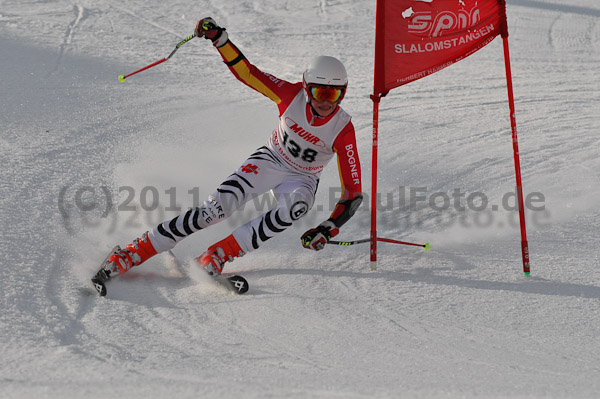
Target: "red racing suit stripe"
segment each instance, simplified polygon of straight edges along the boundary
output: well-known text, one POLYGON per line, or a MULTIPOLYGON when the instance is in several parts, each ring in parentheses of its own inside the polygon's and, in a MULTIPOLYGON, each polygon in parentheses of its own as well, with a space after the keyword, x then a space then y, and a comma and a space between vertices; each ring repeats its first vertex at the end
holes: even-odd
POLYGON ((280 115, 284 112, 299 91, 302 90, 302 84, 298 83, 294 84, 277 78, 272 75, 263 72, 249 62, 237 47, 230 41, 218 49, 218 50, 227 66, 236 78, 249 87, 255 90, 275 102, 278 106, 280 115))

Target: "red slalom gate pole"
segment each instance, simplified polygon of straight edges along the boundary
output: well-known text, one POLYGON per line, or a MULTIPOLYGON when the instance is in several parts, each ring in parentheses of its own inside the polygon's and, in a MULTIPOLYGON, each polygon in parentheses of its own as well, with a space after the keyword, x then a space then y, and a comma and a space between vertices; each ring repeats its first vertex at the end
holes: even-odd
POLYGON ((375 94, 371 96, 373 103, 373 116, 372 149, 372 159, 371 204, 371 217, 370 252, 370 270, 373 271, 377 269, 377 208, 377 192, 378 144, 378 121, 379 105, 381 97, 379 94, 375 94))
POLYGON ((530 276, 530 257, 527 239, 523 196, 518 139, 515 111, 514 98, 508 41, 508 33, 506 15, 504 21, 504 27, 502 35, 505 63, 507 86, 509 106, 514 158, 518 206, 520 222, 521 244, 523 268, 523 272, 525 276, 530 276))

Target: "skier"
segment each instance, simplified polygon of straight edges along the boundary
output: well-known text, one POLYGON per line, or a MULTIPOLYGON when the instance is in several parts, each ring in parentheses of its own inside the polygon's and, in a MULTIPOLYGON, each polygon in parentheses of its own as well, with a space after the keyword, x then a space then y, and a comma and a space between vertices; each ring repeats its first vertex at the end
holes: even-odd
POLYGON ((317 57, 304 73, 302 82, 290 83, 263 72, 249 62, 236 46, 228 38, 228 33, 211 18, 204 18, 197 23, 195 30, 196 35, 212 41, 230 70, 238 80, 274 101, 279 109, 279 124, 267 141, 266 145, 256 150, 237 171, 228 177, 202 205, 161 224, 122 249, 118 246, 94 278, 104 282, 143 263, 153 256, 171 249, 179 242, 193 233, 224 220, 248 200, 272 189, 277 201, 276 207, 233 231, 229 236, 209 247, 197 260, 211 274, 220 275, 225 263, 259 248, 261 244, 289 227, 308 212, 313 205, 320 174, 333 155, 337 154, 342 190, 342 194, 329 219, 300 236, 304 248, 320 251, 330 239, 338 234, 339 228, 351 218, 362 201, 361 176, 354 129, 351 118, 339 105, 345 94, 347 85, 347 75, 343 64, 335 58, 327 56, 317 57))

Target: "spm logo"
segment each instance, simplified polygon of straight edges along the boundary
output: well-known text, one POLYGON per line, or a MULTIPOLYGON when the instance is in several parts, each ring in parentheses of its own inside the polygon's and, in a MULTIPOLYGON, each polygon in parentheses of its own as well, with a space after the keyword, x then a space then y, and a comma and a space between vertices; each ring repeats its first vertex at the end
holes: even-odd
POLYGON ((408 27, 408 31, 413 34, 422 35, 430 37, 440 37, 445 35, 454 31, 463 31, 479 23, 481 18, 479 8, 474 8, 469 12, 465 10, 461 10, 456 13, 451 11, 443 11, 438 13, 430 12, 415 12, 411 17, 408 27))

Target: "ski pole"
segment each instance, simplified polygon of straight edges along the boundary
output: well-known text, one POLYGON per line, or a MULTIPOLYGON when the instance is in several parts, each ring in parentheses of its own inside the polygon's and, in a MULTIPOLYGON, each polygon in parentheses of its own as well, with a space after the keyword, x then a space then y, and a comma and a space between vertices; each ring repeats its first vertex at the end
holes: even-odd
POLYGON ((366 243, 370 241, 370 239, 360 239, 362 240, 346 241, 339 241, 331 240, 327 243, 331 245, 346 246, 355 245, 357 244, 366 243))
MULTIPOLYGON (((430 243, 420 244, 407 242, 378 237, 376 241, 405 245, 423 247, 426 251, 430 250, 430 243)), ((365 238, 367 239, 363 239, 351 241, 338 241, 332 240, 327 243, 340 246, 347 246, 370 242, 370 238, 365 238)))
POLYGON ((119 81, 124 82, 126 78, 153 67, 162 63, 170 59, 179 48, 186 43, 195 37, 196 37, 196 34, 194 33, 177 44, 175 48, 168 56, 164 58, 140 69, 127 75, 120 75, 119 77, 119 81))

